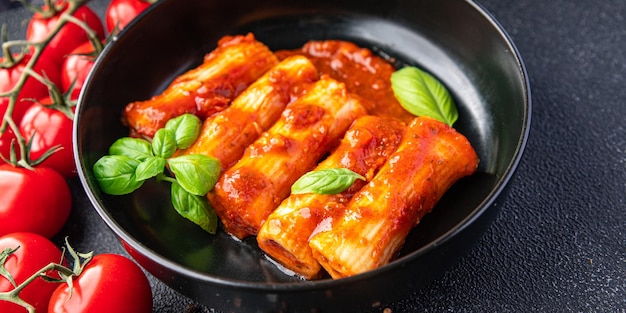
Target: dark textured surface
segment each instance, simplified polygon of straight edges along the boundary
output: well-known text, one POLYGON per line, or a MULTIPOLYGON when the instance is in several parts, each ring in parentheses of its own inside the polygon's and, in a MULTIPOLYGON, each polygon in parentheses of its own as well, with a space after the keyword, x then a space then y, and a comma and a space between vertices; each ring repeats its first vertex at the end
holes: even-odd
MULTIPOLYGON (((511 193, 494 223, 475 247, 443 276, 426 289, 416 291, 407 299, 394 303, 383 303, 374 313, 389 307, 394 312, 625 312, 626 306, 626 122, 625 84, 626 56, 623 49, 626 42, 626 2, 619 0, 586 1, 580 0, 531 1, 527 0, 484 0, 479 2, 502 24, 514 41, 526 64, 533 92, 533 118, 527 150, 511 186, 511 193)), ((75 201, 70 221, 57 239, 59 243, 66 234, 79 251, 124 253, 116 239, 92 208, 76 180, 72 183, 75 201)), ((211 312, 208 308, 197 305, 149 276, 153 287, 155 312, 211 312)), ((10 39, 20 38, 24 32, 23 22, 29 15, 21 10, 0 13, 0 23, 7 23, 10 39)), ((106 4, 105 0, 94 0, 89 5, 101 14, 106 4)))

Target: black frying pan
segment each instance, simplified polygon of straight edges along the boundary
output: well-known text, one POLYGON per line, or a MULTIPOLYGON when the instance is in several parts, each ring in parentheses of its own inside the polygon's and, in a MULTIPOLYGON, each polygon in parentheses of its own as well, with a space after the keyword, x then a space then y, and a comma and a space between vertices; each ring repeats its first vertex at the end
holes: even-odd
POLYGON ((230 0, 224 1, 162 0, 148 10, 107 47, 97 62, 81 96, 75 126, 75 148, 80 178, 94 207, 136 260, 153 275, 180 292, 219 311, 254 312, 365 312, 380 304, 401 299, 417 288, 422 288, 439 276, 478 240, 499 209, 508 184, 521 157, 530 124, 530 91, 523 63, 510 39, 493 18, 474 2, 459 0, 366 0, 270 1, 230 0), (253 239, 238 243, 222 231, 213 237, 181 217, 169 206, 169 188, 168 184, 149 183, 130 196, 109 196, 100 192, 90 170, 96 160, 103 155, 114 140, 127 135, 129 131, 119 122, 123 106, 132 101, 146 99, 164 89, 174 77, 199 64, 204 54, 212 50, 221 36, 253 32, 257 38, 274 50, 299 48, 308 40, 338 39, 352 41, 394 62, 397 67, 416 65, 432 73, 447 86, 456 100, 460 115, 455 127, 473 143, 481 160, 479 173, 458 182, 410 234, 398 258, 390 264, 374 271, 341 280, 303 281, 283 271, 263 255, 253 239))

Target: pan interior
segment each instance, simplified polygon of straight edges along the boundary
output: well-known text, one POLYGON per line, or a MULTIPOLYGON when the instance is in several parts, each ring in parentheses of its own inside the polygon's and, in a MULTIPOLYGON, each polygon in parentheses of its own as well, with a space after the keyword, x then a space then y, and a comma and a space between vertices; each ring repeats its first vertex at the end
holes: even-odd
POLYGON ((461 224, 468 217, 481 209, 510 169, 516 154, 524 126, 524 81, 511 77, 520 77, 517 61, 502 35, 477 12, 454 19, 455 7, 446 4, 461 2, 442 1, 440 5, 427 0, 408 11, 386 8, 381 18, 374 1, 366 1, 361 12, 340 8, 347 1, 339 1, 338 9, 325 9, 330 2, 323 1, 316 7, 289 8, 280 1, 268 1, 262 9, 252 10, 257 4, 250 3, 250 9, 235 13, 208 3, 189 5, 199 13, 173 12, 186 17, 186 21, 157 23, 174 1, 166 1, 160 10, 143 16, 137 23, 156 25, 152 30, 157 36, 146 33, 138 27, 131 27, 100 57, 89 82, 92 87, 81 98, 80 114, 77 139, 83 158, 82 167, 92 188, 88 190, 100 214, 109 219, 115 231, 131 238, 148 252, 170 260, 192 270, 237 281, 260 282, 300 282, 298 278, 282 270, 264 256, 253 239, 240 242, 221 231, 216 235, 209 235, 178 215, 170 206, 169 185, 149 182, 138 191, 128 196, 108 196, 99 192, 91 170, 92 166, 114 140, 127 134, 128 130, 119 123, 119 117, 125 104, 159 93, 175 76, 200 63, 204 54, 210 51, 221 36, 251 32, 273 50, 298 48, 309 40, 337 39, 352 41, 391 61, 395 66, 416 65, 432 73, 448 87, 457 103, 460 117, 455 127, 472 142, 481 160, 479 173, 460 181, 448 192, 437 206, 409 235, 399 257, 409 257, 461 224), (230 12, 221 17, 189 19, 188 15, 200 15, 204 9, 205 16, 211 10, 230 12), (423 9, 430 9, 433 16, 418 12, 423 9), (147 60, 146 51, 150 51, 152 61, 147 60), (413 19, 408 18, 412 14, 419 14, 413 19))

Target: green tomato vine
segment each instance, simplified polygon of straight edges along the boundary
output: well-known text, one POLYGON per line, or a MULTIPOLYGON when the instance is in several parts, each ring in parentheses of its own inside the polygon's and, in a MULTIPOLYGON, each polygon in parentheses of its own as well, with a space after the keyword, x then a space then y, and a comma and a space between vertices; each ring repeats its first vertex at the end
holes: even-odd
POLYGON ((85 253, 80 253, 76 251, 71 247, 66 237, 64 253, 67 250, 71 258, 70 262, 72 266, 71 268, 62 265, 63 259, 59 260, 59 263, 51 263, 38 270, 20 284, 17 284, 6 268, 5 265, 10 256, 20 249, 20 247, 11 248, 7 248, 0 252, 0 275, 9 281, 14 288, 8 291, 0 292, 0 301, 5 301, 17 304, 23 307, 30 313, 35 313, 35 308, 29 303, 25 301, 20 297, 20 293, 30 284, 37 279, 42 279, 50 283, 67 283, 70 287, 73 286, 73 279, 81 274, 86 265, 90 262, 93 257, 93 252, 85 253), (57 273, 59 278, 46 274, 52 271, 57 273))
MULTIPOLYGON (((24 59, 28 52, 32 54, 17 82, 11 90, 0 93, 0 97, 8 98, 8 105, 0 124, 0 135, 4 134, 8 128, 12 130, 16 138, 11 144, 11 151, 10 156, 1 156, 7 163, 31 169, 42 162, 59 148, 53 148, 36 160, 31 160, 27 140, 19 131, 19 126, 13 118, 13 112, 18 100, 18 95, 30 76, 47 86, 50 96, 55 103, 64 103, 58 87, 44 77, 36 73, 33 68, 41 56, 44 49, 66 24, 71 23, 78 25, 85 31, 96 52, 102 51, 103 46, 96 32, 82 21, 72 15, 90 0, 65 0, 68 8, 60 14, 58 22, 50 32, 46 38, 38 42, 34 42, 26 40, 8 40, 6 25, 2 26, 0 37, 2 43, 1 48, 4 59, 0 64, 1 68, 11 68, 24 59), (15 143, 19 150, 19 160, 15 150, 15 143)), ((38 13, 45 17, 49 17, 59 14, 60 5, 53 0, 44 0, 44 9, 33 6, 27 0, 18 0, 26 7, 33 11, 38 13)))

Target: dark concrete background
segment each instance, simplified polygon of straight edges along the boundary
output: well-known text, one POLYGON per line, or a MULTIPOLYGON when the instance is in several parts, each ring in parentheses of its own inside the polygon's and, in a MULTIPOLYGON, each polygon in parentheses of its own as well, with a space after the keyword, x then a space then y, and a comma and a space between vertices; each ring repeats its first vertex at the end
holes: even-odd
MULTIPOLYGON (((626 52, 626 0, 551 0, 481 0, 481 4, 498 20, 514 41, 524 60, 532 86, 533 109, 532 124, 527 149, 511 188, 511 193, 494 223, 475 247, 442 277, 428 288, 416 291, 408 298, 396 303, 384 303, 377 311, 388 308, 395 312, 624 312, 626 308, 626 106, 626 52)), ((75 203, 70 221, 59 237, 69 235, 78 251, 125 253, 113 234, 99 218, 86 198, 79 182, 71 182, 75 203)), ((149 276, 154 294, 154 312, 211 312, 210 308, 199 305, 149 276)), ((25 31, 23 21, 29 17, 25 10, 18 8, 0 12, 0 23, 8 24, 9 39, 22 38, 25 31)), ((88 4, 101 15, 108 0, 93 0, 88 4)), ((15 3, 5 0, 0 0, 0 11, 15 3)))

